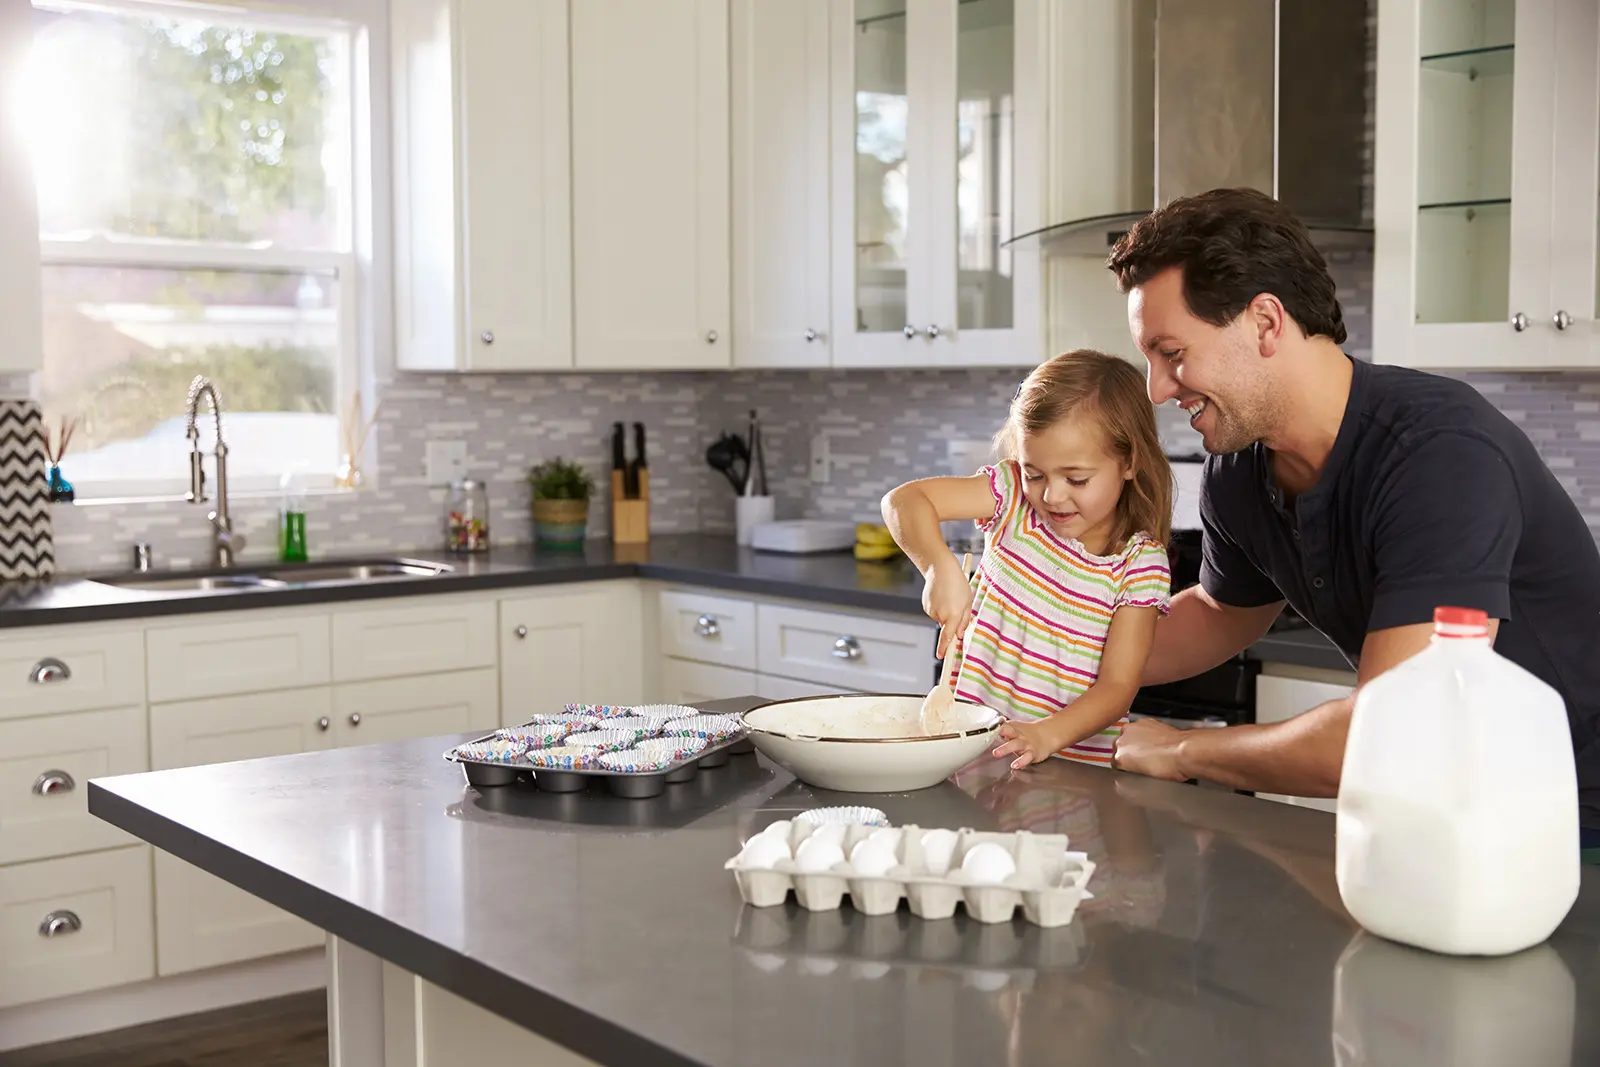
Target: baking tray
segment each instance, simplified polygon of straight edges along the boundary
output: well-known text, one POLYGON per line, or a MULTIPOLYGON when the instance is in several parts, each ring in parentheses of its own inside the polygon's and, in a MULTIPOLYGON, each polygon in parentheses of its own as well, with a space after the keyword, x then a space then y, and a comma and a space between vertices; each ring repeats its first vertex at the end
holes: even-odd
MULTIPOLYGON (((733 755, 753 753, 754 749, 747 736, 742 734, 710 746, 660 769, 642 772, 618 771, 603 767, 564 769, 543 768, 524 761, 476 761, 459 756, 455 747, 444 752, 444 758, 460 766, 468 784, 479 789, 508 786, 521 782, 530 782, 540 790, 557 794, 581 792, 596 782, 602 782, 613 795, 630 799, 646 799, 662 795, 667 785, 691 782, 700 771, 725 766, 733 755)), ((500 735, 495 731, 463 743, 471 744, 494 739, 500 735)), ((538 720, 531 720, 521 726, 534 726, 538 720)))

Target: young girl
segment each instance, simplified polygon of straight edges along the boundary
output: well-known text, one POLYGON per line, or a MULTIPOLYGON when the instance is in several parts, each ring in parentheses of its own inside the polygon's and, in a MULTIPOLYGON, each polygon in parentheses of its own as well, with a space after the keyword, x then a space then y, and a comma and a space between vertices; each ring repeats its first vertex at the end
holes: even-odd
POLYGON ((972 477, 931 478, 902 485, 883 498, 883 515, 896 540, 925 576, 924 608, 942 626, 938 654, 962 657, 952 669, 952 687, 959 698, 985 704, 1008 715, 995 756, 1012 758, 1016 769, 1055 755, 1107 765, 1150 650, 1158 617, 1169 610, 1170 568, 1164 545, 1170 530, 1172 482, 1143 378, 1127 361, 1082 349, 1055 357, 1033 371, 1019 389, 995 444, 1004 460, 972 477), (940 535, 941 521, 975 520, 986 533, 986 549, 971 585, 940 535))

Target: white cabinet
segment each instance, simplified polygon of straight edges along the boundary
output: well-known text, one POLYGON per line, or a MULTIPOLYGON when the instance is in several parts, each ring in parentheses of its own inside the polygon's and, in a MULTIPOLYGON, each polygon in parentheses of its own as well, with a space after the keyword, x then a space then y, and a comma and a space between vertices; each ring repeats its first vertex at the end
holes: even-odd
POLYGON ((733 0, 731 5, 733 218, 733 361, 740 367, 822 367, 830 363, 829 160, 829 4, 815 0, 733 0))
POLYGON ((503 599, 500 603, 500 719, 506 726, 526 721, 531 715, 558 711, 568 702, 626 704, 644 701, 642 594, 637 582, 589 585, 503 599))
POLYGON ((669 658, 663 661, 661 673, 662 702, 696 706, 707 701, 752 695, 757 692, 758 684, 756 672, 679 659, 669 658))
MULTIPOLYGON (((1261 674, 1256 681, 1256 723, 1270 724, 1289 720, 1325 702, 1347 697, 1354 691, 1356 679, 1352 674, 1347 682, 1333 682, 1267 674, 1261 674)), ((1259 798, 1328 811, 1336 810, 1336 802, 1328 798, 1310 798, 1257 792, 1259 798)))
POLYGON ((758 613, 758 665, 762 674, 794 678, 858 692, 911 693, 926 691, 933 683, 935 631, 931 624, 892 621, 873 617, 763 604, 758 613))
POLYGON ((136 843, 132 837, 88 813, 85 803, 89 779, 149 770, 144 707, 133 707, 13 720, 0 720, 0 864, 50 857, 136 843))
POLYGON ((394 105, 396 319, 397 365, 406 370, 512 371, 568 368, 573 362, 567 0, 396 0, 391 4, 394 105))
POLYGON ((852 694, 853 690, 761 674, 756 676, 755 694, 766 700, 790 700, 810 697, 852 694))
POLYGON ((496 728, 499 724, 498 674, 491 668, 405 678, 393 678, 334 686, 333 693, 333 716, 336 730, 335 741, 339 746, 360 745, 479 730, 487 732, 496 728))
POLYGON ((1002 248, 1004 239, 1037 227, 1041 162, 1041 16, 1035 0, 830 0, 832 81, 833 353, 838 366, 1034 365, 1043 357, 1037 242, 1002 248))
POLYGON ((17 631, 0 638, 0 719, 31 716, 143 703, 145 696, 145 651, 143 635, 137 627, 117 628, 60 626, 17 631))
POLYGON ((37 371, 42 365, 42 291, 39 264, 39 224, 31 154, 24 142, 25 109, 15 104, 26 97, 22 83, 28 50, 32 42, 35 14, 28 0, 0 0, 0 99, 9 103, 0 109, 0 248, 6 251, 0 259, 0 321, 6 324, 6 343, 0 347, 0 373, 37 371))
POLYGON ((579 367, 619 369, 713 368, 730 366, 729 58, 727 0, 584 0, 571 6, 572 159, 576 361, 579 367))
POLYGON ((1483 0, 1467 3, 1385 0, 1379 7, 1375 166, 1374 357, 1381 361, 1424 367, 1525 369, 1600 365, 1596 327, 1600 173, 1600 16, 1592 0, 1483 0))
POLYGON ((290 610, 257 609, 152 629, 146 633, 148 693, 152 702, 267 691, 327 683, 331 673, 329 616, 290 610))
POLYGON ((151 892, 151 848, 141 845, 0 868, 0 1008, 148 979, 154 974, 151 892))
POLYGON ((492 667, 496 661, 495 639, 496 605, 488 598, 439 598, 338 613, 332 619, 333 678, 337 682, 384 678, 476 667, 492 667))
POLYGON ((662 593, 659 600, 660 644, 663 655, 735 668, 754 669, 756 665, 756 606, 753 602, 692 590, 670 590, 662 593))

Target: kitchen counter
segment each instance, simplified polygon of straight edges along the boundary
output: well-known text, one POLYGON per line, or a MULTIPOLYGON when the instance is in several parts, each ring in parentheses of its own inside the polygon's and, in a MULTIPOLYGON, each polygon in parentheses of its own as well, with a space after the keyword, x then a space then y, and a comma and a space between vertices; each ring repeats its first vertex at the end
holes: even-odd
MULTIPOLYGON (((1457 960, 1408 949, 1364 935, 1343 909, 1334 882, 1333 816, 1320 812, 1056 761, 1014 776, 986 758, 932 790, 870 798, 818 793, 756 756, 740 757, 652 801, 469 788, 439 754, 453 739, 441 738, 94 780, 88 788, 92 813, 329 931, 335 947, 352 946, 600 1064, 748 1065, 1138 1064, 1271 1065, 1516 1063, 1534 1067, 1600 1062, 1600 1017, 1581 1007, 1600 999, 1600 878, 1588 867, 1576 907, 1548 944, 1507 960, 1457 960), (1064 832, 1099 865, 1077 919, 1061 929, 882 916, 744 907, 723 862, 767 822, 819 804, 866 801, 883 808, 896 824, 1064 832)), ((354 1041, 354 1014, 335 1026, 335 1040, 354 1041)))
MULTIPOLYGON (((340 585, 288 586, 266 590, 159 593, 130 590, 84 578, 0 583, 0 629, 77 622, 106 621, 270 607, 528 587, 637 577, 761 596, 791 598, 824 605, 921 616, 922 579, 904 558, 883 562, 858 562, 849 553, 785 556, 740 549, 731 537, 686 534, 656 537, 645 546, 614 546, 608 541, 588 541, 581 550, 554 551, 514 545, 475 558, 436 553, 403 553, 406 558, 451 565, 453 572, 435 577, 392 578, 340 585)), ((1345 670, 1350 669, 1340 653, 1314 629, 1271 634, 1251 652, 1253 658, 1345 670)))

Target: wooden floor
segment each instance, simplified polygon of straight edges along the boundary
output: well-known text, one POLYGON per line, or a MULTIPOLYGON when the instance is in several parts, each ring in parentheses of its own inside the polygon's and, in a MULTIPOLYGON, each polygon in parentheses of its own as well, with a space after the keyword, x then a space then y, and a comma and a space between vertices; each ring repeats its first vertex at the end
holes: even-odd
POLYGON ((320 990, 78 1039, 9 1052, 0 1052, 2 1067, 327 1067, 326 993, 320 990))

